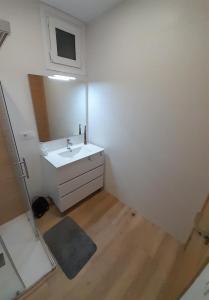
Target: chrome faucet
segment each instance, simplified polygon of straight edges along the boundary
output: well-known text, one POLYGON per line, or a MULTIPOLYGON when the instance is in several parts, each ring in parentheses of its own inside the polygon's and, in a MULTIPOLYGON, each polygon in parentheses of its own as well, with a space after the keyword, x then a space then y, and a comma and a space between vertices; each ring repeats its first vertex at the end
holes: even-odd
POLYGON ((68 138, 67 141, 67 149, 71 151, 69 152, 72 152, 71 146, 73 145, 70 138, 68 138))

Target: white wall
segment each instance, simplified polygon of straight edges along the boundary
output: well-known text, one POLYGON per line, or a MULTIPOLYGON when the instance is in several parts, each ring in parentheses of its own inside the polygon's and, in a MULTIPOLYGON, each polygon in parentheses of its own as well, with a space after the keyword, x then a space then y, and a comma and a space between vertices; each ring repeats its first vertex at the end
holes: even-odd
POLYGON ((44 74, 44 58, 42 42, 40 18, 40 10, 38 1, 30 0, 20 0, 16 1, 8 0, 0 0, 0 18, 10 21, 11 27, 11 34, 0 49, 0 79, 10 98, 9 104, 10 112, 12 112, 12 119, 19 148, 21 155, 26 157, 30 173, 31 179, 29 182, 30 191, 32 196, 38 194, 42 189, 42 183, 41 168, 39 156, 39 147, 36 129, 27 77, 27 73, 44 74), (20 133, 28 130, 34 132, 35 138, 26 141, 22 140, 20 133))
MULTIPOLYGON (((22 156, 26 158, 28 165, 30 176, 28 183, 31 197, 42 193, 42 174, 40 158, 40 150, 32 103, 28 81, 27 74, 35 74, 44 75, 48 74, 45 63, 44 56, 44 49, 42 37, 42 33, 40 11, 40 1, 36 0, 0 0, 0 19, 4 19, 9 21, 11 25, 11 34, 6 40, 2 48, 0 48, 0 80, 7 92, 9 100, 8 103, 12 119, 13 126, 17 140, 19 150, 22 156), (21 136, 21 132, 30 131, 34 137, 30 140, 24 140, 21 136)), ((64 18, 68 18, 67 14, 64 18)))
POLYGON ((129 0, 121 4, 89 26, 87 35, 88 49, 89 97, 89 129, 91 142, 104 147, 107 155, 106 164, 106 190, 114 194, 129 205, 137 209, 150 220, 158 224, 180 240, 184 242, 191 230, 194 216, 200 208, 207 195, 209 179, 208 161, 209 146, 208 141, 209 117, 208 66, 208 29, 207 0, 129 0))
POLYGON ((83 125, 82 126, 82 132, 84 131, 84 127, 86 124, 86 84, 78 80, 71 82, 58 81, 44 77, 44 85, 46 98, 48 117, 50 132, 50 139, 55 139, 67 137, 79 134, 79 124, 83 125))
MULTIPOLYGON (((89 122, 91 141, 105 147, 107 155, 106 182, 106 189, 112 192, 129 205, 134 207, 154 222, 159 224, 183 241, 190 231, 194 215, 204 200, 208 191, 208 155, 209 151, 208 140, 208 65, 206 61, 208 54, 208 36, 207 0, 144 0, 138 1, 128 0, 89 26, 88 35, 88 49, 90 88, 89 122)), ((28 73, 43 74, 45 70, 41 32, 39 4, 36 0, 0 0, 0 17, 10 21, 12 33, 0 50, 0 79, 7 90, 11 100, 9 104, 12 109, 13 122, 20 152, 28 160, 31 179, 30 189, 32 196, 42 190, 42 179, 40 169, 38 137, 24 142, 19 135, 21 131, 30 130, 36 132, 31 100, 27 78, 28 73)))

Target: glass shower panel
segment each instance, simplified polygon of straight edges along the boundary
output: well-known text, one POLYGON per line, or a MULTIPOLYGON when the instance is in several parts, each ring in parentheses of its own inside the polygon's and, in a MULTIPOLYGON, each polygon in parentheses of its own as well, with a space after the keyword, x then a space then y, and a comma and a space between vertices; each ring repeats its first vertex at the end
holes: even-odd
POLYGON ((9 300, 13 299, 20 293, 25 289, 24 284, 21 279, 8 252, 5 246, 1 237, 0 235, 0 299, 3 300, 9 300))
MULTIPOLYGON (((5 203, 10 202, 4 207, 3 201, 0 210, 0 215, 3 216, 1 210, 5 209, 5 213, 9 215, 4 221, 0 220, 1 247, 2 251, 0 251, 3 267, 0 271, 0 300, 13 299, 15 294, 31 287, 38 281, 55 268, 55 263, 42 238, 36 226, 32 211, 30 198, 26 183, 29 176, 25 159, 19 154, 15 138, 9 113, 12 109, 9 97, 2 87, 0 81, 0 132, 4 141, 2 148, 7 155, 6 169, 9 169, 8 176, 9 186, 5 188, 2 180, 1 184, 2 192, 4 196, 5 203), (22 204, 20 211, 12 218, 9 209, 14 211, 14 201, 22 204), (2 286, 4 286, 4 299, 1 293, 3 293, 2 286), (10 290, 7 290, 8 286, 10 290)), ((1 174, 4 181, 4 175, 0 165, 1 174)))
POLYGON ((11 159, 13 163, 13 167, 16 173, 16 180, 19 187, 18 191, 21 195, 22 202, 24 205, 27 212, 27 216, 30 222, 33 229, 35 235, 39 236, 38 235, 36 227, 33 216, 30 199, 26 181, 29 177, 27 167, 27 163, 25 159, 20 157, 17 146, 10 118, 7 104, 6 99, 7 95, 3 90, 3 88, 0 81, 0 121, 3 128, 4 135, 7 141, 7 149, 10 155, 11 159))

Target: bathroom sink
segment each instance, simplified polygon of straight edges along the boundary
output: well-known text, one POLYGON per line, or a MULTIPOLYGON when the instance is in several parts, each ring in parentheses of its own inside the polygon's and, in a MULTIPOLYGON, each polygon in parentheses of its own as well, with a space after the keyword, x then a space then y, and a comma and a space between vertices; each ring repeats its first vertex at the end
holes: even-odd
POLYGON ((65 157, 73 157, 78 154, 79 154, 79 153, 82 149, 82 147, 78 147, 71 150, 72 151, 68 150, 64 151, 59 153, 60 156, 65 157))
POLYGON ((67 147, 59 149, 50 152, 49 151, 47 155, 43 157, 45 159, 51 164, 55 167, 58 168, 69 164, 74 162, 85 158, 89 158, 90 156, 101 152, 105 150, 104 149, 95 145, 91 144, 83 145, 85 144, 79 144, 71 146, 71 151, 67 149, 67 147))

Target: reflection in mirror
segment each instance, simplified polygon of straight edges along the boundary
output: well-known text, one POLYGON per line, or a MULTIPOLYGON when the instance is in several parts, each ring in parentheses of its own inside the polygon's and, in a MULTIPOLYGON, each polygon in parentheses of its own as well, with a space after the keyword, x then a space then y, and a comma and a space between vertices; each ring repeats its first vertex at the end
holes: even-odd
POLYGON ((77 137, 77 141, 83 142, 84 128, 86 124, 86 83, 78 79, 67 81, 56 80, 52 78, 36 75, 32 75, 28 75, 31 93, 39 138, 40 142, 46 142, 66 139, 69 137, 77 137))

